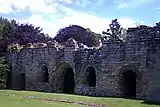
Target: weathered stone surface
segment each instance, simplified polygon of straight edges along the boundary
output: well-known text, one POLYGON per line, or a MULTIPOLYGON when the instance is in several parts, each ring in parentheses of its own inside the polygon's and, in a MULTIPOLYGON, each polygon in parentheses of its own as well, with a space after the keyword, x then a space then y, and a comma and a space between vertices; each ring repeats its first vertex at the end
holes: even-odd
POLYGON ((159 102, 160 98, 160 86, 159 88, 155 88, 152 92, 151 90, 151 93, 149 97, 149 99, 154 101, 159 102))
POLYGON ((122 41, 102 40, 102 46, 98 48, 93 48, 87 47, 82 44, 78 45, 75 40, 71 39, 67 42, 65 47, 58 49, 56 47, 58 44, 49 45, 45 47, 39 48, 28 48, 24 49, 19 52, 15 53, 15 52, 8 54, 8 60, 12 67, 12 89, 22 89, 18 81, 22 81, 17 77, 22 73, 25 73, 24 83, 25 85, 24 89, 29 90, 47 91, 54 92, 63 92, 63 88, 64 76, 67 68, 70 67, 74 70, 74 82, 75 84, 74 89, 74 93, 77 94, 93 96, 124 96, 124 92, 123 73, 127 71, 132 71, 136 73, 136 98, 148 99, 153 100, 160 101, 160 98, 157 96, 160 91, 157 90, 157 87, 160 87, 160 69, 159 65, 160 61, 160 40, 151 41, 151 38, 144 35, 136 35, 136 33, 130 33, 124 44, 122 41), (89 81, 87 71, 86 72, 87 67, 94 67, 96 76, 96 87, 89 87, 85 81, 89 81), (41 69, 43 65, 46 65, 48 69, 49 79, 47 83, 40 81, 42 77, 43 72, 41 69))

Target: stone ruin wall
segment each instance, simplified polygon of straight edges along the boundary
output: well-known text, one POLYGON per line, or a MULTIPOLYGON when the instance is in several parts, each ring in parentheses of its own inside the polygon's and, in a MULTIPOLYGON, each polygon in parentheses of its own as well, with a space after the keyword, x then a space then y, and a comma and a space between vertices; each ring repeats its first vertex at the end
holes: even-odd
POLYGON ((62 49, 58 50, 54 47, 48 47, 32 49, 24 49, 19 52, 15 52, 11 53, 8 57, 12 68, 12 88, 15 89, 20 88, 19 84, 20 80, 17 76, 21 73, 25 73, 25 89, 30 90, 34 90, 54 92, 62 92, 61 82, 63 81, 62 73, 60 69, 64 67, 70 67, 74 70, 75 88, 75 94, 87 95, 94 96, 123 96, 122 92, 123 88, 121 81, 122 77, 122 73, 126 70, 130 70, 134 71, 137 75, 136 98, 160 100, 160 77, 159 79, 160 73, 160 42, 159 38, 149 39, 148 40, 149 36, 143 36, 137 35, 130 33, 127 38, 126 42, 118 41, 114 41, 102 40, 102 47, 97 49, 96 48, 92 49, 86 49, 82 46, 76 44, 76 42, 73 44, 68 41, 68 45, 62 49), (94 66, 96 73, 96 87, 89 87, 84 84, 86 73, 85 71, 88 66, 94 66), (44 83, 40 81, 42 74, 41 69, 42 65, 47 65, 49 74, 49 83, 44 83))

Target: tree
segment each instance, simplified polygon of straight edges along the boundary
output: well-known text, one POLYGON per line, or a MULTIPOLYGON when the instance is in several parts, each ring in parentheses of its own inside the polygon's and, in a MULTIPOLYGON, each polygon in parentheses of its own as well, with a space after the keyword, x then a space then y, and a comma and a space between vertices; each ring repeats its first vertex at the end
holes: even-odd
POLYGON ((5 64, 5 58, 4 57, 0 57, 0 89, 3 88, 7 87, 6 86, 6 83, 7 77, 9 70, 9 68, 7 64, 5 64))
POLYGON ((115 20, 112 20, 111 24, 109 24, 109 30, 108 28, 106 32, 104 31, 101 33, 104 34, 108 35, 111 39, 115 40, 118 39, 124 39, 124 34, 125 36, 126 34, 125 35, 126 31, 126 30, 122 28, 117 19, 113 19, 115 20), (123 37, 123 38, 122 38, 122 37, 123 37))
POLYGON ((101 39, 102 35, 94 32, 92 31, 88 28, 87 29, 86 28, 87 32, 91 33, 92 37, 93 45, 95 46, 99 45, 98 44, 99 39, 101 39))
POLYGON ((5 53, 7 49, 7 44, 5 42, 5 37, 7 37, 10 32, 12 28, 10 22, 8 20, 1 17, 0 18, 0 57, 3 53, 4 55, 4 51, 5 53))
POLYGON ((11 33, 10 33, 6 39, 7 44, 12 44, 27 45, 29 43, 37 43, 39 42, 42 43, 40 42, 44 43, 50 40, 51 40, 51 38, 40 32, 43 30, 39 27, 35 27, 31 24, 20 24, 22 25, 18 25, 17 28, 13 29, 11 33))
POLYGON ((8 48, 9 47, 13 45, 18 44, 21 48, 21 46, 25 46, 30 43, 44 43, 48 41, 52 41, 53 39, 47 35, 46 35, 41 32, 43 30, 39 27, 36 27, 31 24, 20 24, 18 23, 14 20, 8 21, 7 19, 3 19, 1 16, 0 21, 0 54, 7 52, 8 48))
POLYGON ((97 34, 93 32, 89 29, 86 29, 80 26, 76 25, 71 25, 68 27, 66 27, 62 29, 60 29, 54 39, 58 42, 61 43, 65 42, 70 38, 71 38, 75 39, 78 43, 82 43, 90 47, 95 46, 96 46, 96 45, 98 42, 97 37, 98 39, 99 34, 97 34))
POLYGON ((5 61, 5 59, 4 57, 6 52, 8 52, 9 46, 11 46, 17 44, 20 46, 24 46, 28 44, 29 43, 36 43, 38 42, 43 43, 48 41, 52 41, 53 39, 51 37, 44 35, 46 34, 41 33, 42 29, 40 27, 36 27, 30 24, 20 24, 18 23, 14 20, 8 21, 8 20, 1 17, 0 18, 0 88, 4 88, 6 84, 6 81, 9 69, 5 61))

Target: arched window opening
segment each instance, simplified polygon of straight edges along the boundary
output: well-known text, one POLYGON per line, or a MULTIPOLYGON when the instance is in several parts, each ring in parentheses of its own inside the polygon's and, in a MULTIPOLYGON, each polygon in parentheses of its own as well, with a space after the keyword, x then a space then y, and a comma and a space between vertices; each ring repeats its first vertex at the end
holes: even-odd
POLYGON ((47 66, 46 65, 42 67, 43 76, 42 77, 42 81, 46 83, 49 82, 49 75, 47 66))
POLYGON ((95 87, 96 85, 96 75, 94 67, 88 67, 86 72, 87 74, 87 83, 89 87, 95 87))

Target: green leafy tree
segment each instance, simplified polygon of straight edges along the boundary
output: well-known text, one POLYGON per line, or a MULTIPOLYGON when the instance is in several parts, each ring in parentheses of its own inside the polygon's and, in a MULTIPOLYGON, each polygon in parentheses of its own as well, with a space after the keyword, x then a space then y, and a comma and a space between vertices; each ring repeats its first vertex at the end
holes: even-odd
MULTIPOLYGON (((0 17, 0 88, 5 88, 7 83, 6 84, 7 78, 7 76, 9 72, 9 69, 7 65, 4 57, 6 52, 10 51, 9 48, 11 46, 17 44, 18 46, 22 46, 22 47, 28 44, 29 43, 42 43, 53 40, 50 37, 45 35, 46 34, 41 33, 41 31, 40 27, 36 27, 30 24, 20 24, 18 23, 14 20, 8 21, 7 19, 0 17)), ((17 50, 16 48, 15 50, 17 50)))
POLYGON ((44 43, 50 41, 54 40, 53 39, 47 35, 46 35, 40 31, 42 31, 43 30, 39 27, 36 27, 31 24, 20 24, 18 23, 14 20, 8 21, 8 20, 1 17, 0 18, 0 55, 2 55, 6 52, 10 51, 10 48, 8 48, 16 45, 15 50, 17 50, 22 49, 17 47, 22 47, 28 45, 30 43, 44 43))
POLYGON ((7 64, 5 64, 5 58, 4 57, 0 57, 0 89, 7 87, 6 86, 7 77, 9 70, 9 68, 7 64))
POLYGON ((64 43, 65 42, 70 38, 71 38, 75 39, 78 43, 82 43, 90 47, 95 46, 96 46, 96 45, 98 42, 98 38, 100 35, 101 34, 97 34, 93 32, 89 29, 88 28, 86 29, 78 25, 71 25, 69 26, 59 30, 57 33, 57 34, 54 39, 58 42, 60 43, 64 43))
POLYGON ((92 31, 88 28, 86 29, 88 33, 89 32, 92 36, 93 45, 96 46, 98 45, 98 40, 101 39, 102 35, 94 32, 92 31))
POLYGON ((111 24, 109 24, 109 29, 106 30, 108 31, 104 31, 101 33, 109 36, 109 37, 115 40, 118 39, 125 40, 126 34, 126 29, 123 29, 119 23, 117 19, 113 19, 115 20, 112 20, 111 24))
POLYGON ((6 37, 8 37, 9 34, 11 33, 12 30, 12 25, 8 22, 6 20, 3 19, 0 19, 1 21, 0 22, 2 22, 2 23, 0 23, 0 55, 4 55, 5 52, 7 51, 7 46, 9 45, 6 43, 6 37), (3 21, 5 21, 3 22, 3 21), (2 20, 3 20, 3 21, 2 20))

